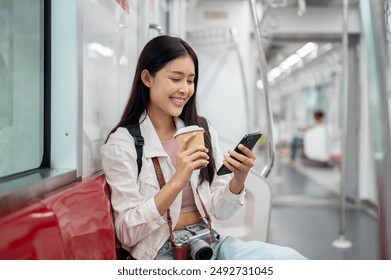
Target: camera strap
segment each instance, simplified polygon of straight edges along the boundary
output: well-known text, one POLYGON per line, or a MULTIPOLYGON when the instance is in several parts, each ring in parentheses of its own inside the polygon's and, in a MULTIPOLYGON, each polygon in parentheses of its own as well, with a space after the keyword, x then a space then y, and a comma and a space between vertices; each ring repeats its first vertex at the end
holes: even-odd
POLYGON ((211 225, 211 219, 202 200, 199 194, 198 188, 196 188, 197 193, 199 197, 201 204, 202 207, 205 215, 205 217, 207 221, 207 226, 210 232, 210 235, 212 239, 213 233, 213 231, 211 225))
MULTIPOLYGON (((152 159, 157 177, 160 188, 161 190, 165 184, 166 184, 163 175, 158 158, 157 157, 153 157, 152 159)), ((169 208, 167 210, 167 219, 170 235, 170 243, 172 248, 174 247, 173 236, 172 231, 173 233, 172 221, 169 208)))
MULTIPOLYGON (((166 184, 163 175, 158 158, 157 157, 153 157, 152 159, 157 177, 160 188, 161 190, 165 184, 166 184)), ((210 232, 211 240, 212 242, 213 232, 211 225, 211 219, 208 213, 204 204, 201 199, 197 188, 197 193, 199 197, 207 222, 207 226, 210 232)), ((173 230, 172 221, 169 208, 167 210, 167 220, 169 228, 170 236, 170 243, 172 248, 174 248, 173 234, 173 230)))

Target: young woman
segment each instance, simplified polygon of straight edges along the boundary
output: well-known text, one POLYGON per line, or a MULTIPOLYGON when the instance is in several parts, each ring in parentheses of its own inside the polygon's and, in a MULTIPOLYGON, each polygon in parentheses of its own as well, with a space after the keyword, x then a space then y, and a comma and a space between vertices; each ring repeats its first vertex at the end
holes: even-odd
MULTIPOLYGON (((191 47, 183 39, 167 36, 159 36, 148 42, 140 55, 135 73, 129 101, 119 122, 110 133, 107 141, 101 149, 102 161, 105 175, 111 190, 111 199, 114 212, 116 234, 123 247, 136 259, 174 259, 173 250, 173 234, 183 231, 187 225, 204 225, 223 235, 223 231, 217 220, 229 218, 243 205, 245 192, 244 183, 248 173, 255 160, 254 153, 243 146, 239 147, 244 155, 229 150, 229 154, 238 159, 237 161, 228 156, 224 158, 217 145, 217 133, 209 123, 205 136, 205 145, 186 149, 186 145, 195 135, 191 134, 179 145, 173 138, 176 131, 184 126, 195 125, 203 126, 203 119, 198 116, 196 106, 196 95, 198 76, 198 59, 191 47), (139 125, 145 144, 143 148, 142 167, 138 175, 137 155, 134 140, 126 128, 139 125), (158 159, 166 184, 160 188, 153 161, 154 157, 158 159), (233 175, 216 176, 216 167, 223 163, 233 171, 233 175), (172 220, 171 230, 167 220, 172 220)), ((220 259, 300 259, 304 257, 290 248, 281 247, 256 241, 246 243, 235 238, 222 236, 219 241, 212 233, 213 258, 220 259)))

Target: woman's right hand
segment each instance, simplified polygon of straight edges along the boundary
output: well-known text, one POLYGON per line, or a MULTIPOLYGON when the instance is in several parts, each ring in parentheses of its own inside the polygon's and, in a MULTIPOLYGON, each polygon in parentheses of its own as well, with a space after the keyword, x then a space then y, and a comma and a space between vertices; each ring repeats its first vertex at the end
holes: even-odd
POLYGON ((190 179, 191 175, 194 170, 203 168, 207 166, 209 162, 208 149, 201 145, 192 147, 186 149, 189 142, 195 137, 197 133, 195 132, 184 138, 185 139, 178 144, 178 149, 176 155, 176 171, 172 179, 177 180, 180 185, 184 187, 190 179))
POLYGON ((191 175, 194 170, 202 168, 207 166, 209 158, 207 154, 208 150, 203 146, 197 146, 186 149, 188 143, 195 137, 196 133, 192 133, 182 141, 182 142, 178 144, 178 149, 176 155, 176 171, 173 176, 159 192, 155 195, 154 199, 158 210, 160 215, 164 215, 174 200, 180 192, 187 184, 190 179, 191 175))

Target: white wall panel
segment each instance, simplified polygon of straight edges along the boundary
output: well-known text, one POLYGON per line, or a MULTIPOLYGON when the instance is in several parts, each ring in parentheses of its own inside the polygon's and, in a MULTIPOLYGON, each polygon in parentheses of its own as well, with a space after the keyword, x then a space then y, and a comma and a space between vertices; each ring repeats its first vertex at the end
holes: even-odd
POLYGON ((251 48, 251 41, 250 32, 252 28, 250 9, 247 1, 226 1, 223 6, 221 1, 202 1, 195 5, 190 5, 187 11, 187 30, 199 34, 197 38, 189 39, 189 43, 193 46, 199 58, 200 68, 198 95, 199 112, 209 119, 217 129, 221 138, 229 139, 234 144, 239 141, 243 134, 249 132, 247 127, 252 125, 248 123, 248 114, 252 115, 252 109, 249 113, 246 109, 243 81, 237 53, 234 48, 231 39, 222 40, 219 29, 224 28, 236 28, 240 46, 239 50, 242 55, 245 68, 245 82, 250 93, 250 104, 253 105, 255 84, 254 78, 255 72, 255 65, 251 48))
POLYGON ((101 169, 100 156, 100 148, 112 128, 118 122, 129 96, 130 90, 138 55, 137 44, 138 40, 137 29, 137 6, 139 1, 134 0, 128 1, 129 8, 128 12, 115 1, 100 0, 96 1, 86 0, 83 4, 83 165, 82 175, 86 176, 101 169))
POLYGON ((51 54, 51 101, 52 105, 51 134, 51 168, 76 169, 77 159, 77 106, 78 102, 77 95, 78 72, 77 63, 77 15, 76 0, 64 1, 52 1, 51 54))

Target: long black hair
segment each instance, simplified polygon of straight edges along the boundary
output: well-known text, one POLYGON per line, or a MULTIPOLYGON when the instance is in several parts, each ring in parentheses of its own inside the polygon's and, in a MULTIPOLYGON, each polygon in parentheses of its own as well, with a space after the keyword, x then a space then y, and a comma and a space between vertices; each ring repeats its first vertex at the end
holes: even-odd
MULTIPOLYGON (((205 119, 198 115, 196 105, 196 97, 198 78, 199 74, 198 67, 198 59, 193 49, 183 40, 179 38, 163 35, 154 38, 147 43, 143 49, 139 57, 134 77, 129 99, 119 123, 111 130, 110 134, 117 130, 118 127, 131 126, 136 126, 145 119, 139 120, 146 110, 150 101, 149 88, 142 82, 141 77, 142 72, 145 68, 152 77, 160 70, 166 66, 171 61, 184 56, 189 55, 193 61, 195 67, 194 88, 194 93, 185 105, 179 117, 183 120, 186 126, 193 125, 197 125, 205 127, 205 119)), ((213 180, 216 168, 213 153, 213 149, 210 134, 207 130, 204 135, 205 141, 205 145, 208 150, 209 162, 208 166, 200 170, 199 185, 206 180, 210 185, 213 180)))

